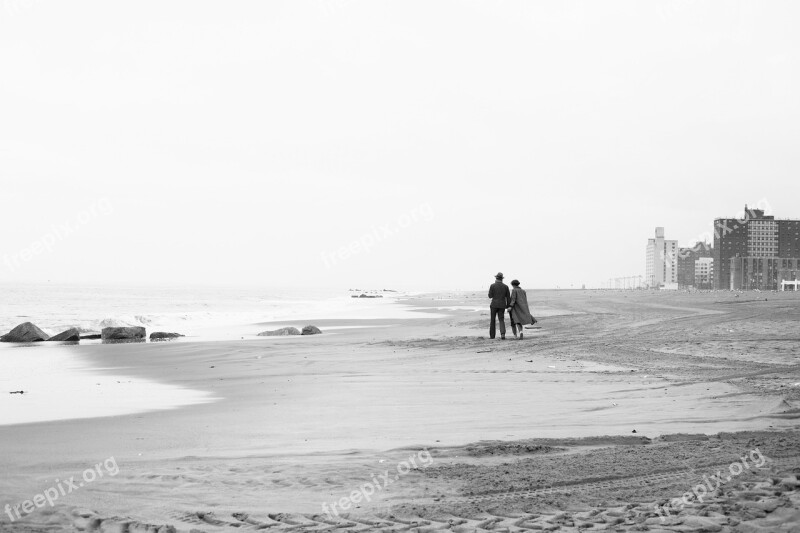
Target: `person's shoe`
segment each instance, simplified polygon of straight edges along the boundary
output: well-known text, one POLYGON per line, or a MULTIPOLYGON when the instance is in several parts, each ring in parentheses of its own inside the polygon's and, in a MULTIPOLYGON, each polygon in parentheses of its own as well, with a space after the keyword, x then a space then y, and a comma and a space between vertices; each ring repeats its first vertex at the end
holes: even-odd
POLYGON ((522 340, 524 335, 522 334, 524 333, 520 332, 519 339, 522 340))
POLYGON ((505 336, 501 336, 501 340, 505 340, 507 338, 505 336))

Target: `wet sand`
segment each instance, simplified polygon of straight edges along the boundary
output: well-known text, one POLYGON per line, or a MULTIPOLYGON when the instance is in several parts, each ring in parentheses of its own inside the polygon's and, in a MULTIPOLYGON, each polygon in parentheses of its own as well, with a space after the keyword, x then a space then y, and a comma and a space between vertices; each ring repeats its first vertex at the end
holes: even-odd
MULTIPOLYGON (((18 503, 113 456, 120 473, 101 478, 18 521, 0 515, 0 530, 109 529, 135 531, 138 522, 173 526, 179 530, 287 529, 316 530, 337 526, 355 530, 377 529, 372 522, 384 520, 381 530, 413 529, 413 521, 428 520, 428 529, 527 530, 614 527, 624 531, 650 519, 656 500, 681 496, 697 475, 758 448, 770 461, 739 476, 723 488, 737 494, 755 490, 741 483, 757 483, 772 510, 751 518, 755 527, 775 513, 798 509, 796 489, 785 487, 794 474, 800 397, 798 297, 793 294, 709 294, 566 291, 528 294, 543 328, 526 331, 526 340, 487 340, 488 311, 482 293, 426 296, 405 303, 422 309, 418 319, 367 321, 315 321, 327 334, 313 337, 263 338, 238 341, 73 347, 86 359, 111 374, 158 381, 208 393, 220 400, 181 408, 121 416, 0 427, 1 505, 18 503), (434 462, 410 472, 337 518, 322 514, 322 503, 336 501, 425 448, 434 462), (648 476, 657 476, 645 486, 635 484, 648 476), (611 479, 607 488, 591 484, 611 479), (759 433, 728 435, 747 430, 759 433)), ((685 521, 671 525, 660 520, 650 526, 688 531, 685 521)), ((725 502, 759 501, 755 495, 722 496, 725 502)), ((741 526, 718 520, 719 530, 741 526)), ((700 511, 696 506, 680 510, 687 516, 700 511)))

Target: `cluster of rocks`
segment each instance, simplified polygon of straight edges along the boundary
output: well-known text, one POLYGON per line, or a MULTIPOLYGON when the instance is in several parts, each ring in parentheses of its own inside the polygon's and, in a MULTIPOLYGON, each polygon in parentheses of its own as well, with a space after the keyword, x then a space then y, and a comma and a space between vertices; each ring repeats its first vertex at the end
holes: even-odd
POLYGON ((383 295, 370 295, 363 293, 359 295, 351 295, 351 298, 383 298, 383 295))
MULTIPOLYGON (((53 336, 48 335, 32 322, 21 323, 5 335, 0 336, 0 342, 27 343, 47 341, 66 342, 77 342, 83 339, 100 339, 106 342, 139 342, 144 341, 146 334, 145 328, 136 326, 126 327, 109 327, 103 328, 100 334, 92 334, 82 335, 77 328, 72 328, 53 336)), ((150 335, 150 340, 166 340, 184 336, 177 333, 155 332, 150 335)))
POLYGON ((312 325, 304 326, 301 331, 294 327, 286 327, 275 330, 261 332, 257 336, 277 336, 300 335, 313 335, 323 333, 320 329, 312 325))
MULTIPOLYGON (((140 326, 110 327, 103 328, 100 334, 90 334, 82 335, 77 328, 72 328, 53 336, 48 335, 33 323, 27 321, 17 326, 5 335, 0 336, 0 342, 19 343, 27 343, 47 341, 72 342, 77 342, 83 339, 99 339, 105 342, 144 342, 146 337, 146 329, 140 326)), ((257 334, 261 336, 315 335, 323 332, 313 324, 303 327, 302 331, 294 327, 286 327, 271 331, 267 331, 257 334)), ((149 337, 151 341, 165 341, 185 336, 181 334, 172 332, 152 332, 149 337)))

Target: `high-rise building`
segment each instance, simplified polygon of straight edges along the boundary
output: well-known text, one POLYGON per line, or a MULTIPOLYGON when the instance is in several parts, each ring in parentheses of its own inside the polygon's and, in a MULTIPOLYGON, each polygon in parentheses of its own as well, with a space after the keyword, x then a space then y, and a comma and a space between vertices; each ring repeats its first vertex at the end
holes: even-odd
POLYGON ((655 238, 648 239, 646 254, 646 272, 645 285, 651 288, 677 287, 677 267, 678 249, 676 240, 666 240, 663 226, 655 228, 655 238))
MULTIPOLYGON (((716 274, 714 289, 729 289, 731 281, 730 259, 734 257, 746 257, 748 250, 748 234, 746 220, 750 215, 746 207, 744 219, 715 219, 714 224, 715 231, 714 238, 713 256, 716 274)), ((757 213, 763 216, 763 211, 753 210, 757 213)))
POLYGON ((774 216, 766 216, 763 210, 745 207, 744 217, 738 218, 721 218, 714 221, 715 228, 714 243, 714 289, 777 290, 783 280, 791 280, 796 275, 795 260, 800 259, 800 220, 776 220, 774 216))

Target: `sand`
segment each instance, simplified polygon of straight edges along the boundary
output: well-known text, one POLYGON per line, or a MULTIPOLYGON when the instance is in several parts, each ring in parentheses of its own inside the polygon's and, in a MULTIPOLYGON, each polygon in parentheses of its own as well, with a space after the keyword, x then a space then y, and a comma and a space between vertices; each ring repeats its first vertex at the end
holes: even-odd
MULTIPOLYGON (((22 502, 97 464, 104 475, 19 520, 0 514, 0 531, 146 530, 142 524, 187 531, 272 530, 549 530, 793 531, 800 527, 796 473, 800 472, 800 357, 798 353, 798 298, 795 294, 667 293, 556 291, 531 293, 529 298, 543 328, 527 330, 525 341, 487 339, 488 311, 482 293, 426 296, 404 303, 420 310, 416 319, 314 321, 326 334, 310 337, 76 347, 82 357, 104 372, 204 392, 215 402, 110 417, 0 426, 0 506, 22 502), (684 495, 704 479, 757 450, 760 458, 700 502, 673 508, 668 516, 659 505, 684 495), (387 470, 394 480, 365 500, 349 503, 353 493, 387 470), (349 508, 327 516, 321 504, 345 503, 349 508), (104 466, 111 457, 119 471, 113 476, 104 466), (396 471, 413 457, 408 473, 396 471)), ((258 324, 265 329, 296 324, 258 324)))

